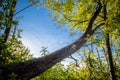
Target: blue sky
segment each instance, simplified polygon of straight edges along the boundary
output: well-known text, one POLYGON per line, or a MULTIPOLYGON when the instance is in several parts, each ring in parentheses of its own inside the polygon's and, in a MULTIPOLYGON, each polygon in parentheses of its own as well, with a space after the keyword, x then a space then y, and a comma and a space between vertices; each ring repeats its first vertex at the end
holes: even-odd
MULTIPOLYGON (((19 20, 19 28, 24 30, 23 31, 21 34, 22 38, 23 39, 21 39, 24 45, 28 47, 29 47, 29 48, 31 52, 35 57, 39 57, 40 55, 41 47, 47 47, 47 49, 51 52, 52 52, 65 46, 71 43, 79 37, 80 35, 79 30, 76 36, 70 36, 70 31, 68 27, 67 26, 61 27, 58 26, 60 25, 57 25, 55 21, 53 21, 48 17, 49 11, 50 10, 41 7, 35 6, 31 6, 33 7, 30 7, 17 15, 14 17, 18 17, 22 16, 24 17, 19 20)), ((23 8, 28 5, 29 5, 28 0, 19 0, 18 4, 17 5, 17 11, 21 10, 23 8)))

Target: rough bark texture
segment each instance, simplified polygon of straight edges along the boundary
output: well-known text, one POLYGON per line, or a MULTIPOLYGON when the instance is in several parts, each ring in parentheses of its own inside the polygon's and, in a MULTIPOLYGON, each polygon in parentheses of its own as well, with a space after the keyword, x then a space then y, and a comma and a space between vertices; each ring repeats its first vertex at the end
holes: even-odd
POLYGON ((0 68, 2 71, 2 75, 4 79, 5 80, 6 80, 10 77, 8 75, 12 73, 13 71, 16 75, 17 73, 17 75, 16 79, 18 80, 22 79, 23 80, 28 80, 36 76, 37 76, 45 71, 51 67, 65 58, 76 52, 76 51, 80 49, 87 40, 86 38, 88 38, 93 35, 95 30, 99 27, 105 24, 102 24, 98 26, 93 30, 92 31, 92 27, 93 23, 99 14, 101 10, 102 7, 100 3, 99 2, 99 6, 98 8, 91 19, 89 24, 88 27, 83 35, 77 40, 73 43, 61 49, 54 52, 49 55, 39 58, 31 60, 32 61, 23 62, 21 63, 8 65, 4 66, 0 66, 0 68))

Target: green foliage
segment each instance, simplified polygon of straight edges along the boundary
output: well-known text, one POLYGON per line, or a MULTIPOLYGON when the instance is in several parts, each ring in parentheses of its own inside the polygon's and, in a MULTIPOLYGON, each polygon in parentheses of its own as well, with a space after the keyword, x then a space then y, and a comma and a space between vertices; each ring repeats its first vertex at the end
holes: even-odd
POLYGON ((0 64, 3 65, 13 63, 23 62, 25 61, 33 58, 32 55, 28 54, 30 53, 29 49, 25 47, 22 43, 20 39, 21 38, 20 33, 23 30, 21 30, 17 28, 18 22, 16 19, 15 21, 11 15, 11 14, 15 12, 15 7, 12 7, 13 4, 12 3, 13 1, 17 1, 15 0, 10 0, 6 1, 2 0, 0 3, 0 18, 1 16, 0 21, 0 64), (8 30, 8 28, 11 28, 11 31, 10 32, 6 34, 6 30, 8 30), (8 36, 9 38, 7 39, 7 43, 5 40, 6 35, 10 35, 8 36))
POLYGON ((8 80, 16 80, 17 75, 14 73, 13 73, 9 75, 10 79, 8 80))
MULTIPOLYGON (((15 8, 13 5, 15 4, 16 1, 17 3, 17 0, 1 0, 0 3, 0 65, 5 65, 15 63, 23 62, 28 60, 33 59, 33 57, 30 53, 30 50, 23 45, 20 39, 21 38, 20 34, 22 30, 21 30, 17 27, 18 23, 19 22, 12 17, 14 17, 14 13, 16 9, 15 8), (12 3, 14 2, 14 4, 12 3)), ((11 74, 9 74, 10 79, 8 80, 16 80, 17 75, 13 73, 11 74)), ((0 76, 0 80, 3 80, 1 75, 0 76)), ((0 74, 1 74, 1 70, 0 69, 0 74)))
POLYGON ((47 48, 43 47, 42 48, 41 52, 40 50, 41 56, 45 56, 49 54, 49 50, 48 52, 47 48))
POLYGON ((29 60, 33 58, 32 55, 28 54, 30 53, 29 49, 25 47, 22 43, 19 38, 20 38, 20 36, 19 31, 21 30, 19 30, 15 32, 19 32, 17 33, 19 34, 15 33, 16 34, 13 33, 11 37, 9 35, 9 38, 7 42, 3 44, 1 43, 0 47, 2 48, 0 56, 0 60, 1 60, 0 64, 4 64, 2 65, 13 63, 23 62, 27 60, 29 60))
POLYGON ((51 17, 52 19, 57 21, 59 25, 60 24, 65 24, 67 23, 71 29, 76 28, 81 29, 79 30, 83 32, 86 28, 90 19, 92 15, 95 10, 96 3, 94 2, 89 1, 91 0, 80 0, 82 1, 76 0, 69 0, 63 1, 65 0, 61 1, 63 0, 59 1, 61 0, 57 1, 51 0, 47 0, 45 3, 45 7, 49 8, 51 11, 51 17), (80 16, 83 15, 85 16, 80 16))
MULTIPOLYGON (((68 24, 70 29, 78 28, 81 32, 84 32, 86 29, 90 20, 93 15, 93 14, 98 7, 98 4, 99 0, 56 0, 58 1, 54 0, 47 0, 43 1, 43 2, 47 8, 51 10, 50 17, 54 20, 58 22, 58 24, 62 25, 63 24, 68 24)), ((103 8, 100 14, 95 21, 93 26, 96 27, 94 26, 101 24, 99 23, 105 22, 105 23, 107 27, 103 27, 101 28, 105 30, 105 32, 108 32, 108 29, 110 33, 111 32, 115 34, 117 33, 118 34, 120 30, 120 22, 119 24, 120 20, 120 15, 119 11, 120 9, 119 4, 119 0, 108 0, 110 1, 106 0, 100 0, 101 3, 103 7, 106 3, 107 13, 106 17, 107 17, 106 21, 104 21, 104 19, 103 8)))

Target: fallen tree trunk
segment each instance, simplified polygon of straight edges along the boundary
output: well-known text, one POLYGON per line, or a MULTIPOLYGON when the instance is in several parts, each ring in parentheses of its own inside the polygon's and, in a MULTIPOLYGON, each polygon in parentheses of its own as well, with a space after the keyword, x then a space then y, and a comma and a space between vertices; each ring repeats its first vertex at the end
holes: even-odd
POLYGON ((16 79, 19 80, 28 80, 36 76, 37 76, 45 71, 57 63, 64 59, 68 57, 72 54, 74 53, 81 48, 88 39, 89 37, 93 35, 96 30, 98 28, 103 25, 105 24, 103 23, 101 24, 96 27, 96 28, 92 29, 92 26, 93 24, 100 12, 102 7, 100 3, 99 2, 99 6, 98 8, 92 17, 88 25, 88 27, 82 36, 77 40, 73 43, 65 47, 50 54, 46 56, 39 58, 31 60, 26 62, 22 62, 17 64, 13 64, 4 66, 0 66, 0 70, 2 70, 1 74, 4 80, 8 80, 9 79, 9 75, 12 73, 15 73, 17 75, 16 79))

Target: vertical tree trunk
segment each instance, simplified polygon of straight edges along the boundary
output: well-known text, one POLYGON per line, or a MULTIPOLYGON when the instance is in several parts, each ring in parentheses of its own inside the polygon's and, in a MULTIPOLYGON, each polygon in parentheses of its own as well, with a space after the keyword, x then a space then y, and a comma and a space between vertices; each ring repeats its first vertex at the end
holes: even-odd
MULTIPOLYGON (((13 0, 11 4, 10 12, 9 15, 9 19, 7 23, 6 28, 4 32, 5 37, 4 38, 2 43, 6 43, 6 42, 8 39, 10 32, 12 24, 14 14, 17 1, 18 0, 13 0), (8 26, 7 27, 7 25, 8 25, 8 26)), ((8 3, 7 2, 7 4, 8 4, 8 3)))
MULTIPOLYGON (((7 10, 11 10, 9 12, 8 19, 7 17, 8 21, 7 19, 5 23, 5 28, 4 32, 3 36, 4 35, 3 39, 0 43, 0 54, 1 56, 3 52, 1 52, 5 49, 2 47, 6 46, 4 44, 7 42, 10 32, 12 25, 13 18, 15 10, 15 5, 16 7, 17 0, 10 0, 9 2, 9 0, 4 3, 4 0, 0 2, 0 4, 7 4, 5 6, 11 5, 10 9, 7 10)), ((0 60, 3 61, 4 61, 4 59, 0 57, 0 60)), ((7 16, 7 13, 6 14, 7 16)))
MULTIPOLYGON (((112 53, 111 49, 110 44, 109 32, 110 31, 106 32, 106 37, 105 35, 106 41, 106 47, 108 55, 108 60, 110 71, 110 75, 112 80, 116 80, 114 68, 113 64, 112 53)), ((106 21, 107 17, 106 18, 107 12, 106 5, 105 3, 103 9, 104 17, 104 21, 106 21)))
POLYGON ((114 68, 112 56, 112 53, 110 45, 109 33, 107 33, 106 36, 106 46, 108 55, 108 59, 110 71, 110 75, 112 80, 116 80, 116 78, 114 68))

